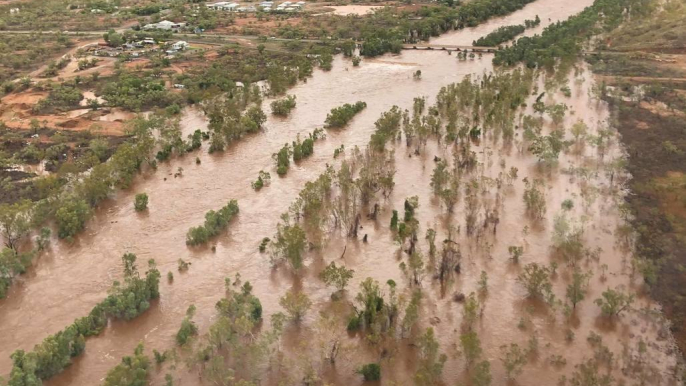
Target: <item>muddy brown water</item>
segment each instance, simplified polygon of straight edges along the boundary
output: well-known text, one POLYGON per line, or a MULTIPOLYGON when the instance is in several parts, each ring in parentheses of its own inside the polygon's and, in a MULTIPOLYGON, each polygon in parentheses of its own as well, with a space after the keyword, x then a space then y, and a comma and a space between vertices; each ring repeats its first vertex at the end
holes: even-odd
MULTIPOLYGON (((404 291, 408 282, 398 266, 399 246, 393 242, 387 227, 391 209, 401 209, 404 198, 418 195, 421 236, 430 226, 438 230, 438 241, 446 237, 446 214, 429 189, 434 155, 450 158, 450 151, 431 141, 420 157, 410 156, 404 144, 396 144, 396 186, 377 223, 364 222, 362 233, 369 235, 369 244, 334 237, 323 251, 310 259, 300 281, 283 269, 273 270, 266 256, 256 250, 262 237, 273 235, 280 214, 286 210, 305 183, 317 177, 333 159, 333 151, 344 143, 347 149, 366 145, 378 115, 395 105, 410 109, 414 97, 426 96, 431 104, 440 88, 469 74, 479 75, 492 70, 489 56, 461 62, 443 52, 405 51, 400 55, 364 60, 357 69, 338 56, 331 72, 315 71, 314 77, 288 91, 297 97, 297 107, 286 120, 269 116, 264 133, 247 137, 221 154, 208 154, 206 148, 160 165, 156 172, 142 174, 130 191, 120 191, 99 210, 73 246, 54 240, 50 253, 43 255, 0 304, 0 374, 7 374, 11 367, 10 354, 17 349, 28 349, 85 314, 106 295, 111 283, 121 277, 121 254, 131 251, 138 256, 141 268, 146 260, 154 257, 163 275, 160 300, 134 321, 111 324, 100 336, 88 339, 86 353, 61 374, 48 381, 49 385, 99 385, 108 370, 143 341, 148 352, 175 347, 174 337, 189 304, 197 305, 195 320, 203 333, 214 320, 214 304, 223 294, 224 278, 240 273, 243 281, 250 280, 265 309, 265 319, 281 309, 277 300, 294 285, 306 292, 315 304, 299 328, 288 327, 282 343, 287 352, 302 352, 300 344, 314 341, 317 311, 330 307, 330 292, 316 276, 326 263, 339 258, 347 243, 344 263, 356 273, 349 286, 350 299, 367 276, 384 283, 393 278, 404 291), (277 178, 271 157, 282 145, 321 126, 330 108, 360 100, 369 105, 345 130, 329 131, 327 139, 316 143, 313 157, 291 166, 286 178, 277 178), (216 253, 207 248, 188 249, 184 241, 188 228, 202 223, 206 211, 223 206, 231 199, 238 199, 241 212, 226 232, 214 240, 216 253), (272 172, 272 184, 256 194, 249 186, 261 169, 272 172), (150 197, 149 210, 141 215, 133 210, 133 195, 145 191, 150 197), (185 274, 176 271, 179 257, 193 264, 185 274), (166 272, 174 272, 174 284, 166 283, 166 272), (420 68, 423 78, 417 82, 411 75, 420 68), (183 178, 172 177, 179 167, 183 168, 183 178)), ((462 273, 445 297, 429 277, 425 278, 421 327, 433 326, 448 360, 443 375, 446 385, 465 380, 464 361, 457 353, 463 306, 450 300, 453 292, 476 292, 480 271, 487 270, 489 279, 484 312, 476 326, 484 349, 483 358, 491 361, 494 384, 505 384, 499 346, 515 342, 525 347, 534 330, 539 340, 539 356, 530 360, 517 380, 520 385, 555 385, 560 375, 569 375, 577 363, 594 355, 586 340, 590 331, 600 332, 617 359, 636 351, 640 338, 649 344, 645 361, 656 369, 660 380, 651 384, 668 384, 676 356, 663 323, 638 311, 625 314, 614 324, 605 323, 593 301, 606 288, 621 285, 640 295, 636 308, 658 308, 642 294, 639 278, 630 278, 629 254, 617 247, 616 226, 622 223, 618 207, 622 195, 608 193, 610 184, 602 164, 622 153, 616 139, 601 160, 593 147, 561 156, 559 166, 549 173, 541 171, 532 155, 485 140, 477 150, 486 176, 493 177, 515 165, 520 175, 512 188, 504 189, 499 229, 489 253, 462 234, 458 239, 464 256, 462 273), (590 248, 602 247, 600 262, 588 265, 595 272, 587 298, 577 307, 574 342, 564 342, 565 319, 526 299, 523 289, 515 280, 520 268, 508 262, 507 246, 525 245, 523 262, 550 262, 553 219, 563 200, 570 198, 576 203, 571 215, 585 218, 585 241, 590 248), (524 216, 522 177, 544 177, 548 211, 543 225, 533 226, 524 216), (560 171, 573 165, 584 166, 599 174, 586 183, 596 195, 584 205, 580 194, 585 181, 560 171), (549 355, 564 355, 568 365, 557 368, 548 363, 549 355), (607 264, 606 280, 600 280, 600 264, 607 264), (520 319, 528 320, 526 330, 518 328, 520 319)), ((577 12, 592 1, 539 0, 518 12, 475 28, 446 34, 435 40, 440 43, 466 44, 502 25, 516 24, 539 15, 544 25, 577 12)), ((593 79, 586 69, 571 82, 572 98, 554 96, 575 111, 564 119, 567 127, 582 118, 594 132, 609 118, 606 106, 590 97, 593 79)), ((362 383, 352 369, 377 355, 357 338, 346 337, 345 342, 354 349, 344 350, 335 368, 317 366, 331 383, 343 385, 362 383)), ((409 385, 417 353, 403 341, 393 363, 384 367, 383 380, 409 385)), ((188 108, 181 119, 184 132, 207 127, 201 112, 188 108)), ((202 382, 179 362, 176 374, 185 386, 202 382)), ((561 266, 553 285, 556 295, 563 299, 568 278, 561 266)), ((456 224, 464 223, 464 204, 461 200, 453 215, 456 224)), ((616 379, 626 379, 619 364, 611 372, 616 379)), ((162 371, 153 378, 161 384, 162 371)))

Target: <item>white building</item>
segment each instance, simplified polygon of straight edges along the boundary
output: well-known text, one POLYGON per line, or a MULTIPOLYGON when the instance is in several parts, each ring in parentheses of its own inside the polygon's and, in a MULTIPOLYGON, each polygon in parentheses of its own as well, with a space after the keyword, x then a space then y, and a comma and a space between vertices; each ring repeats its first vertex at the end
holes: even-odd
POLYGON ((162 30, 171 30, 175 31, 185 27, 186 23, 176 23, 165 20, 156 23, 144 25, 143 28, 145 30, 153 30, 157 29, 162 30))
POLYGON ((189 46, 189 44, 185 41, 178 41, 171 45, 173 50, 180 51, 182 51, 188 48, 189 46))
POLYGON ((205 5, 209 8, 217 10, 230 11, 235 11, 239 6, 239 4, 234 2, 220 2, 216 3, 210 4, 205 5))

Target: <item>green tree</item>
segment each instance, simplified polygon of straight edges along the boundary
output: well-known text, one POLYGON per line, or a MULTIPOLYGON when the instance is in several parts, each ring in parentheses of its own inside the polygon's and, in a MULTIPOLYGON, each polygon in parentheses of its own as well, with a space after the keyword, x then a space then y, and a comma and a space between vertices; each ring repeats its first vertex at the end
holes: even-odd
POLYGON ((467 333, 461 334, 460 339, 460 345, 462 349, 462 352, 465 357, 466 363, 467 368, 470 368, 477 359, 481 356, 482 350, 479 337, 475 331, 471 331, 467 333))
POLYGON ((147 209, 148 201, 148 195, 145 193, 139 193, 141 194, 136 194, 135 198, 134 207, 136 211, 143 211, 147 209))
POLYGON ((127 356, 123 358, 121 363, 108 372, 103 385, 106 386, 144 386, 148 385, 148 373, 150 365, 150 360, 143 352, 143 345, 139 344, 135 350, 133 356, 127 356))
POLYGON ((599 367, 597 363, 594 359, 590 359, 585 362, 583 362, 575 366, 575 370, 572 374, 569 380, 571 386, 609 386, 613 384, 614 380, 610 374, 599 374, 599 367))
POLYGON ((344 290, 349 280, 353 277, 354 271, 343 266, 336 266, 335 262, 332 261, 321 273, 320 276, 321 280, 325 282, 329 286, 335 286, 339 292, 344 290))
POLYGON ((501 351, 501 360, 506 373, 507 380, 512 380, 522 372, 524 366, 527 362, 527 354, 526 350, 522 350, 516 343, 512 343, 509 345, 504 345, 500 347, 501 351))
POLYGON ((589 278, 591 277, 591 273, 582 273, 577 267, 572 274, 572 281, 567 287, 566 292, 566 296, 575 308, 578 303, 584 300, 587 291, 589 278))
POLYGON ((415 384, 422 386, 428 386, 437 384, 440 381, 444 365, 447 360, 447 356, 441 353, 439 344, 435 337, 433 328, 429 327, 423 335, 419 337, 416 343, 419 351, 419 359, 418 368, 414 376, 415 384))
POLYGON ((381 377, 381 369, 379 363, 369 363, 362 366, 356 370, 357 373, 363 376, 365 381, 379 381, 381 377))
POLYGON ((600 307, 603 314, 610 317, 618 316, 625 310, 629 309, 635 298, 634 294, 627 294, 617 288, 613 289, 608 289, 602 293, 601 298, 596 299, 594 302, 600 307))
POLYGON ((61 238, 70 238, 72 237, 84 229, 86 220, 87 220, 90 214, 90 207, 84 200, 73 197, 65 200, 56 212, 55 217, 58 228, 58 236, 61 238))
POLYGON ((552 286, 549 278, 550 274, 549 269, 536 263, 530 263, 525 266, 522 273, 517 277, 517 281, 524 286, 527 291, 528 296, 534 298, 539 297, 546 297, 552 294, 552 286))
POLYGON ((299 224, 292 225, 286 224, 279 224, 277 227, 277 233, 272 242, 276 257, 286 260, 294 270, 298 270, 302 268, 303 264, 303 253, 304 253, 307 241, 305 233, 299 224))
POLYGON ((472 292, 467 298, 463 305, 464 313, 464 322, 467 329, 471 331, 473 328, 473 326, 477 319, 480 306, 479 302, 474 293, 472 292))
POLYGON ((294 321, 299 322, 312 305, 311 301, 306 294, 299 292, 289 291, 280 299, 279 303, 288 313, 294 321))
POLYGON ((0 233, 5 241, 5 246, 17 252, 18 242, 29 233, 31 228, 32 208, 31 202, 27 200, 23 200, 12 204, 0 204, 0 233))
POLYGON ((178 345, 185 345, 192 336, 197 335, 198 329, 192 319, 195 313, 196 309, 195 305, 190 305, 186 312, 186 315, 182 322, 181 326, 175 337, 178 345))
POLYGON ((539 180, 534 181, 534 183, 529 182, 528 179, 524 179, 525 185, 525 191, 523 197, 526 207, 527 214, 536 219, 542 219, 546 211, 546 207, 545 196, 542 190, 541 191, 542 182, 539 180))
POLYGON ((484 360, 476 365, 474 369, 471 377, 473 386, 490 386, 492 381, 492 376, 490 370, 490 362, 484 360))

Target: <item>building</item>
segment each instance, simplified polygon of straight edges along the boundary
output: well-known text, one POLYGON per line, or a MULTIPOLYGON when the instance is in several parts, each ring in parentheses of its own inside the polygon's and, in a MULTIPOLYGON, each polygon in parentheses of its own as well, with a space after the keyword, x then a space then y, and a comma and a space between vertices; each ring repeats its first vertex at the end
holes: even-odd
POLYGON ((182 28, 186 27, 186 23, 176 23, 165 20, 156 23, 144 25, 143 28, 145 30, 168 30, 177 31, 182 28))
POLYGON ((231 11, 235 11, 239 6, 239 4, 234 2, 217 2, 219 3, 206 4, 207 7, 216 10, 231 11))
POLYGON ((178 51, 182 51, 188 48, 189 46, 189 44, 185 41, 178 41, 174 43, 171 45, 172 49, 178 51))

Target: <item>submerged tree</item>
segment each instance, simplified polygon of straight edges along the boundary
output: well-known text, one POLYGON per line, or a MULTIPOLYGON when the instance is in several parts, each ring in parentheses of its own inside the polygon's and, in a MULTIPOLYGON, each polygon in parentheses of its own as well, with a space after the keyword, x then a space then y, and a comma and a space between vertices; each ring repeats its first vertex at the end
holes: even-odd
POLYGON ((335 286, 338 292, 342 292, 345 288, 349 280, 353 277, 354 271, 343 266, 336 266, 335 262, 331 262, 321 273, 320 276, 321 280, 325 282, 329 286, 335 286))
POLYGON ((474 363, 482 354, 482 350, 480 340, 476 332, 471 331, 466 333, 465 333, 460 336, 460 345, 464 356, 466 361, 466 366, 469 370, 474 363))
POLYGON ((439 342, 436 340, 433 328, 429 327, 423 335, 418 338, 417 343, 419 351, 419 359, 418 368, 414 376, 415 384, 419 386, 428 386, 437 384, 440 381, 444 365, 447 360, 447 356, 439 352, 440 348, 439 342))
POLYGON ((31 226, 31 217, 32 205, 30 201, 26 200, 11 204, 4 204, 0 205, 0 233, 4 239, 5 245, 12 250, 17 251, 18 242, 30 232, 31 226))
POLYGON ((139 344, 136 348, 133 356, 127 356, 123 358, 121 363, 109 371, 108 372, 103 385, 106 386, 120 386, 124 385, 129 386, 143 386, 148 384, 148 373, 150 365, 150 360, 143 352, 143 345, 139 344))
POLYGON ((567 287, 566 291, 566 295, 569 300, 572 304, 573 308, 576 308, 576 306, 579 302, 583 301, 586 295, 588 287, 588 282, 593 273, 590 272, 586 273, 582 273, 580 269, 576 268, 572 275, 572 281, 567 287))
POLYGON ((527 354, 526 350, 521 349, 518 344, 512 343, 509 345, 504 345, 500 347, 502 355, 501 360, 505 369, 507 379, 512 380, 522 372, 524 366, 527 362, 527 354))
POLYGON ((295 322, 298 323, 313 304, 306 294, 299 292, 289 291, 280 299, 279 303, 288 313, 295 322))
POLYGON ((528 179, 524 179, 525 185, 525 190, 523 198, 526 206, 527 214, 536 219, 542 219, 546 211, 546 205, 544 193, 542 192, 541 188, 543 184, 540 180, 535 180, 532 184, 528 179))
POLYGON ((552 294, 552 286, 549 279, 550 273, 549 269, 536 263, 530 263, 525 266, 522 273, 518 276, 517 281, 523 285, 527 291, 528 296, 532 298, 543 298, 545 299, 552 294))
POLYGON ((282 259, 288 262, 293 269, 297 271, 303 266, 303 256, 307 242, 306 235, 303 229, 297 223, 293 225, 286 223, 277 225, 277 233, 272 242, 273 255, 272 256, 274 263, 282 259))
POLYGON ((617 288, 615 289, 608 289, 602 293, 602 296, 594 301, 601 309, 603 314, 610 317, 615 317, 620 315, 625 310, 629 309, 635 298, 634 294, 627 294, 617 288))

